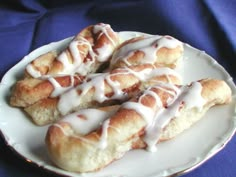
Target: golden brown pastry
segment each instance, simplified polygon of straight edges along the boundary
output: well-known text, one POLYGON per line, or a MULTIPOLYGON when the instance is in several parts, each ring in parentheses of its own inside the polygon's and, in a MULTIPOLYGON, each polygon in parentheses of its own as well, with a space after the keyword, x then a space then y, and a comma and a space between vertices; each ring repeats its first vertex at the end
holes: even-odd
POLYGON ((67 116, 63 119, 49 127, 46 137, 46 143, 49 155, 55 164, 61 168, 69 171, 82 172, 89 172, 98 170, 103 168, 115 160, 119 159, 129 150, 137 148, 146 148, 147 150, 154 151, 158 142, 172 138, 191 126, 202 117, 207 110, 211 107, 218 104, 225 104, 230 102, 231 98, 231 91, 229 87, 224 81, 211 79, 206 79, 201 81, 193 82, 187 86, 178 86, 168 83, 160 83, 149 88, 129 101, 124 103, 119 107, 103 109, 87 109, 76 112, 67 116))
POLYGON ((65 115, 74 111, 84 108, 103 106, 110 105, 126 100, 141 90, 145 89, 148 85, 155 84, 157 81, 162 82, 171 82, 176 84, 180 84, 181 80, 180 76, 173 70, 169 68, 155 68, 154 65, 146 64, 141 65, 115 69, 109 72, 103 73, 92 74, 87 76, 83 83, 72 89, 64 93, 58 98, 49 98, 43 99, 30 106, 26 107, 25 110, 30 116, 34 122, 38 125, 44 125, 52 122, 58 119, 60 115, 65 115))
MULTIPOLYGON (((33 114, 38 115, 39 111, 47 105, 53 102, 52 100, 57 100, 62 93, 81 83, 87 74, 95 72, 104 64, 108 62, 114 50, 118 45, 120 41, 117 33, 113 31, 109 24, 98 23, 100 24, 92 25, 84 29, 73 39, 65 50, 58 54, 54 50, 40 56, 27 65, 25 69, 25 76, 23 80, 17 81, 12 91, 12 94, 10 98, 10 105, 18 107, 23 107, 30 111, 35 105, 40 103, 41 108, 37 108, 33 114), (33 107, 28 108, 29 106, 33 107)), ((46 110, 45 110, 45 112, 51 112, 46 110)))
POLYGON ((57 56, 57 52, 55 51, 51 51, 44 54, 43 54, 36 58, 27 65, 25 69, 25 77, 28 78, 32 77, 36 78, 41 77, 41 76, 46 74, 50 69, 51 66, 53 62, 57 56))
POLYGON ((126 66, 137 65, 147 63, 152 64, 156 66, 162 66, 166 67, 175 68, 182 58, 183 54, 183 43, 174 38, 170 36, 148 35, 143 35, 145 36, 136 37, 122 43, 114 53, 111 60, 110 64, 110 68, 114 68, 126 66))
POLYGON ((132 95, 145 88, 150 85, 154 85, 156 81, 172 82, 178 84, 180 83, 175 74, 167 68, 157 69, 157 67, 174 66, 181 58, 183 51, 182 43, 175 39, 169 36, 161 36, 147 35, 129 40, 120 45, 121 40, 118 33, 114 32, 108 24, 99 23, 99 24, 89 26, 82 30, 59 55, 56 51, 51 51, 38 57, 27 65, 25 69, 26 77, 15 84, 10 100, 11 105, 17 107, 23 107, 25 111, 37 125, 44 125, 58 119, 61 116, 82 108, 101 106, 113 104, 118 100, 128 99, 132 95), (89 83, 91 87, 88 91, 81 91, 83 87, 88 87, 89 83), (106 74, 103 67, 106 63, 110 64, 110 68, 106 68, 106 74), (70 110, 66 110, 64 104, 71 104, 70 110), (155 77, 143 78, 147 75, 153 75, 157 74, 155 77), (91 73, 99 72, 92 76, 91 73), (78 90, 74 89, 78 85, 78 90), (109 62, 112 57, 112 63, 109 62), (162 72, 162 76, 158 73, 162 72), (113 82, 111 78, 115 78, 113 82), (104 91, 100 92, 102 88, 104 91), (151 72, 152 69, 156 70, 151 72), (126 63, 127 65, 121 64, 126 63))
POLYGON ((50 52, 41 56, 37 58, 27 65, 26 69, 26 73, 34 78, 38 78, 44 75, 50 75, 52 76, 60 74, 61 75, 67 75, 76 73, 83 76, 89 73, 92 73, 98 70, 100 66, 109 60, 114 50, 118 45, 120 41, 118 36, 108 24, 99 23, 99 24, 89 26, 81 31, 70 43, 66 49, 61 52, 58 56, 54 52, 50 52))
POLYGON ((108 24, 99 23, 88 27, 81 31, 62 52, 51 51, 38 57, 26 66, 24 79, 16 83, 10 98, 10 105, 18 107, 22 107, 36 125, 44 125, 53 123, 48 130, 45 140, 49 155, 54 163, 61 168, 69 171, 82 172, 92 172, 103 168, 114 161, 121 158, 128 150, 144 148, 150 151, 155 151, 159 142, 171 139, 190 127, 203 116, 210 107, 219 104, 228 104, 231 100, 231 91, 228 85, 222 80, 208 79, 193 82, 189 85, 181 86, 181 79, 174 69, 182 59, 184 50, 183 43, 170 36, 144 35, 123 41, 119 37, 118 33, 114 32, 108 24))
POLYGON ((83 81, 84 77, 75 75, 69 75, 71 76, 65 76, 50 77, 42 78, 26 78, 22 80, 18 81, 14 87, 14 89, 10 98, 10 103, 12 106, 21 107, 27 107, 43 99, 50 97, 56 97, 79 84, 83 81))

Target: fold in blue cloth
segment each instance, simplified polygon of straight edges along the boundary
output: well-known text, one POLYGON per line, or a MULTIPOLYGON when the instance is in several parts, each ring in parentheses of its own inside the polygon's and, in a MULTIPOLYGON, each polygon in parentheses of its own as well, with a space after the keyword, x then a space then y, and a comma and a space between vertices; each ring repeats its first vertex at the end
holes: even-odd
MULTIPOLYGON (((11 0, 7 1, 0 1, 0 79, 3 77, 4 73, 31 51, 50 42, 57 41, 75 35, 83 28, 89 25, 101 22, 110 24, 115 31, 140 31, 153 34, 167 34, 173 36, 182 41, 188 43, 197 48, 205 51, 218 61, 231 75, 236 80, 235 62, 236 60, 236 0, 229 1, 222 0, 216 1, 212 0, 198 1, 193 0, 183 1, 149 0, 126 0, 106 0, 94 1, 60 0, 62 1, 53 0, 49 1, 45 0, 38 1, 34 0, 11 0)), ((186 177, 199 176, 215 177, 218 176, 236 176, 236 170, 233 165, 236 164, 236 151, 235 149, 236 141, 235 137, 223 151, 196 170, 186 175, 186 177)), ((15 160, 15 155, 9 152, 2 139, 0 140, 0 177, 21 176, 54 176, 46 172, 42 172, 35 168, 27 165, 20 159, 15 160), (26 168, 28 173, 21 170, 26 168), (3 151, 7 151, 6 155, 3 151), (36 170, 37 174, 33 171, 36 170)))

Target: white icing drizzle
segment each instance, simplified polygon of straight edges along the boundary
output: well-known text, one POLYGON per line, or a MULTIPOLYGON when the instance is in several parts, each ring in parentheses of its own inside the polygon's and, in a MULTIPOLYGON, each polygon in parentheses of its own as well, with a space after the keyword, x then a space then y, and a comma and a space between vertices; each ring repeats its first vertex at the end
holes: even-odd
POLYGON ((61 62, 63 65, 63 70, 59 73, 62 74, 71 74, 78 73, 82 75, 86 75, 89 71, 92 63, 94 62, 96 55, 94 52, 90 43, 88 40, 81 36, 77 36, 77 38, 73 38, 75 39, 69 44, 68 49, 71 53, 73 61, 70 64, 69 59, 67 54, 64 50, 57 58, 57 60, 61 62), (78 46, 82 46, 85 45, 88 47, 88 53, 87 53, 82 52, 78 49, 78 46), (91 57, 91 59, 84 62, 84 57, 81 57, 81 55, 85 56, 85 58, 87 54, 91 57))
POLYGON ((144 81, 148 79, 148 77, 151 77, 150 74, 153 70, 154 72, 154 69, 152 68, 147 68, 138 72, 135 71, 129 68, 124 68, 124 69, 127 73, 128 74, 132 74, 136 77, 141 81, 144 81))
POLYGON ((61 95, 59 101, 58 106, 58 110, 62 113, 60 114, 65 115, 76 107, 80 105, 81 103, 81 98, 85 95, 86 95, 89 90, 94 89, 93 100, 98 102, 101 103, 107 100, 117 99, 122 100, 126 98, 127 98, 127 94, 123 92, 123 91, 119 82, 111 79, 111 77, 116 75, 123 74, 131 74, 138 78, 141 82, 149 79, 155 76, 166 75, 174 75, 178 76, 176 72, 168 68, 149 69, 145 69, 141 71, 137 72, 134 71, 128 68, 121 68, 119 73, 106 73, 92 74, 87 77, 87 81, 73 89, 72 89, 65 93, 61 95), (113 95, 111 97, 107 97, 105 91, 105 81, 109 84, 113 91, 113 95), (77 94, 77 90, 79 90, 82 92, 79 94, 77 94))
MULTIPOLYGON (((138 102, 126 102, 122 104, 122 108, 135 110, 146 122, 145 133, 143 140, 146 142, 148 151, 156 151, 156 145, 158 141, 161 134, 162 129, 174 118, 178 118, 179 108, 183 102, 187 110, 194 107, 198 109, 201 109, 205 103, 205 100, 201 97, 202 85, 198 82, 194 82, 189 86, 183 86, 179 88, 172 84, 168 83, 161 83, 144 91, 143 95, 139 97, 138 102), (172 96, 172 101, 168 103, 167 108, 164 108, 161 101, 159 96, 155 92, 150 89, 157 88, 167 92, 172 96), (147 95, 151 95, 156 101, 155 109, 153 109, 142 104, 142 98, 147 95), (169 89, 173 89, 172 93, 169 89)), ((96 109, 85 109, 87 110, 82 110, 76 113, 71 114, 67 116, 63 119, 61 121, 69 123, 78 134, 83 135, 90 133, 100 127, 102 122, 102 132, 97 143, 86 139, 81 136, 76 135, 76 137, 85 142, 93 144, 98 148, 103 149, 107 148, 107 143, 108 131, 110 120, 109 118, 118 110, 116 109, 110 112, 107 112, 96 109)), ((58 126, 62 128, 59 124, 55 124, 55 126, 58 126)), ((62 131, 67 135, 64 130, 62 131)))
POLYGON ((61 75, 62 73, 66 73, 70 72, 72 64, 71 66, 71 63, 69 63, 68 57, 66 52, 62 52, 57 58, 57 60, 61 62, 62 63, 64 68, 62 72, 61 70, 61 75))
POLYGON ((97 56, 97 60, 100 62, 104 62, 108 60, 112 54, 113 53, 113 49, 116 47, 116 43, 115 42, 109 34, 108 29, 109 29, 114 33, 112 29, 109 24, 105 24, 101 23, 100 24, 94 25, 93 31, 95 34, 100 33, 97 39, 97 40, 104 34, 110 42, 111 43, 104 43, 104 45, 102 47, 95 49, 98 54, 97 56))
POLYGON ((74 40, 69 44, 69 49, 71 53, 73 60, 74 65, 76 65, 73 67, 77 67, 83 62, 83 58, 82 60, 80 52, 78 49, 78 46, 81 45, 87 45, 89 48, 90 50, 90 46, 91 46, 89 42, 84 38, 80 36, 77 37, 80 39, 74 40))
POLYGON ((174 93, 178 93, 179 92, 179 88, 175 85, 169 82, 170 83, 166 83, 158 81, 159 82, 155 82, 158 83, 154 86, 152 86, 152 87, 161 89, 166 92, 167 92, 172 95, 173 95, 173 91, 174 93), (172 90, 173 90, 172 94, 171 91, 172 90), (169 89, 171 90, 167 90, 168 88, 169 89), (167 89, 165 89, 166 87, 167 89))
MULTIPOLYGON (((155 66, 152 67, 154 68, 146 68, 142 70, 137 72, 127 67, 123 68, 120 68, 120 70, 124 70, 122 71, 128 74, 132 74, 136 77, 141 81, 146 81, 154 77, 165 75, 168 79, 168 75, 171 75, 176 77, 180 80, 181 80, 181 76, 174 70, 170 68, 166 67, 155 68, 155 66)), ((171 82, 171 80, 169 77, 168 82, 171 82)))
MULTIPOLYGON (((61 74, 78 73, 82 75, 84 75, 88 74, 94 61, 97 60, 100 62, 104 62, 108 60, 108 59, 111 55, 113 51, 114 47, 112 46, 108 43, 104 43, 104 44, 101 48, 95 49, 94 49, 92 44, 86 39, 83 37, 78 35, 70 44, 68 48, 71 52, 73 60, 73 64, 68 62, 68 57, 65 51, 61 53, 58 57, 58 59, 63 65, 65 70, 61 71, 61 74), (85 45, 88 47, 88 53, 81 52, 78 48, 78 46, 82 46, 85 45), (84 58, 87 58, 88 56, 90 57, 88 60, 84 61, 84 58), (82 54, 85 57, 82 58, 81 57, 82 54)), ((110 40, 111 44, 115 46, 115 43, 109 35, 107 31, 107 27, 111 29, 109 25, 103 24, 97 24, 99 25, 94 25, 93 30, 95 34, 100 32, 100 36, 101 35, 105 34, 108 39, 110 40)))
POLYGON ((108 144, 107 143, 108 131, 110 120, 111 119, 106 119, 108 120, 105 120, 102 126, 102 133, 100 137, 99 143, 98 144, 98 148, 103 149, 105 149, 106 148, 108 144))
POLYGON ((146 80, 151 79, 152 77, 165 75, 167 78, 169 83, 170 81, 171 83, 171 79, 167 76, 171 76, 170 75, 177 77, 180 81, 181 80, 181 76, 174 70, 167 67, 160 67, 162 68, 157 68, 152 70, 151 73, 152 74, 147 75, 147 77, 143 79, 146 80))
MULTIPOLYGON (((101 32, 100 35, 101 36, 103 34, 107 35, 106 36, 110 41, 113 45, 115 48, 116 45, 114 41, 109 35, 107 29, 107 28, 112 30, 109 24, 105 24, 101 23, 100 24, 94 25, 93 32, 96 34, 100 32, 101 32)), ((99 37, 98 38, 99 40, 99 37)))
POLYGON ((201 110, 203 105, 205 104, 205 100, 204 99, 201 95, 202 85, 198 82, 194 82, 190 85, 189 89, 191 89, 191 92, 186 92, 186 88, 185 91, 185 96, 183 100, 186 105, 187 110, 188 109, 192 109, 191 108, 195 107, 200 110, 201 110))
POLYGON ((71 136, 77 138, 86 143, 92 144, 95 145, 97 144, 95 143, 94 142, 87 139, 81 136, 76 134, 75 136, 75 134, 71 135, 71 132, 68 132, 64 130, 64 129, 60 124, 56 123, 51 126, 54 126, 60 128, 64 135, 67 136, 71 136))
POLYGON ((73 88, 74 84, 74 78, 71 74, 70 79, 70 85, 66 87, 62 87, 53 77, 49 77, 48 80, 52 85, 53 85, 54 89, 50 96, 51 97, 58 97, 58 96, 72 88, 73 88))
POLYGON ((135 102, 126 102, 122 104, 122 107, 126 109, 131 109, 136 111, 147 123, 148 126, 152 121, 152 119, 154 115, 154 113, 152 109, 148 107, 143 105, 143 104, 135 102))
MULTIPOLYGON (((110 75, 106 73, 107 74, 101 73, 103 74, 96 74, 90 75, 91 82, 87 82, 87 84, 83 84, 79 89, 81 89, 83 94, 81 94, 82 97, 82 95, 87 93, 89 89, 93 87, 95 88, 95 92, 94 99, 99 102, 102 102, 108 99, 110 99, 105 96, 104 91, 105 87, 104 83, 105 79, 107 82, 112 88, 114 92, 113 97, 112 95, 111 99, 121 99, 125 97, 125 96, 124 92, 120 88, 120 83, 116 81, 112 81, 111 78, 114 75, 116 75, 120 73, 112 74, 110 75)), ((136 72, 128 68, 124 68, 122 72, 119 74, 125 74, 123 73, 131 74, 135 75, 140 81, 144 81, 156 76, 166 75, 166 76, 170 75, 174 75, 180 78, 180 76, 173 70, 169 68, 165 68, 151 69, 150 68, 142 70, 141 72, 136 72)), ((51 93, 51 97, 56 97, 73 88, 74 84, 74 77, 70 74, 71 84, 67 87, 62 87, 54 78, 49 76, 48 79, 53 86, 55 90, 51 93)), ((77 101, 76 99, 77 104, 80 104, 79 99, 77 101)), ((75 99, 71 97, 71 100, 75 99)))
POLYGON ((78 87, 82 92, 80 96, 82 96, 86 94, 89 90, 93 88, 95 89, 95 94, 94 92, 93 98, 94 100, 99 102, 101 103, 108 99, 107 98, 105 94, 105 81, 108 76, 109 78, 109 74, 107 73, 103 73, 99 74, 95 74, 97 75, 90 80, 90 81, 83 84, 78 87))
POLYGON ((201 109, 205 103, 205 100, 201 97, 202 85, 198 82, 194 82, 189 86, 183 86, 179 88, 172 84, 168 83, 160 83, 155 86, 151 87, 145 91, 141 97, 140 95, 138 102, 127 102, 121 105, 123 108, 135 110, 146 122, 145 135, 143 139, 147 145, 147 150, 152 152, 156 150, 156 145, 159 139, 162 130, 173 118, 177 118, 181 104, 185 104, 184 105, 186 109, 190 109, 194 107, 198 109, 201 109), (167 103, 167 108, 163 107, 161 100, 157 93, 151 90, 153 88, 157 88, 170 94, 173 97, 167 103), (142 98, 147 95, 152 96, 156 101, 156 106, 155 104, 156 109, 154 110, 142 104, 142 98), (173 91, 169 90, 172 89, 173 91))
MULTIPOLYGON (((105 43, 102 47, 95 49, 94 50, 94 45, 89 42, 88 40, 83 37, 79 35, 73 39, 66 50, 61 52, 56 59, 57 60, 61 62, 63 66, 63 70, 58 74, 72 74, 77 73, 81 75, 85 75, 89 73, 91 69, 91 66, 94 62, 96 60, 100 62, 104 62, 108 60, 112 54, 116 44, 115 42, 109 34, 107 30, 109 29, 112 30, 109 24, 98 24, 93 26, 93 33, 100 33, 99 36, 105 34, 108 39, 111 43, 105 43), (78 49, 78 46, 82 46, 84 45, 88 47, 88 51, 86 52, 82 51, 78 49), (69 57, 68 59, 67 51, 71 52, 72 59, 72 63, 69 62, 69 57), (85 61, 84 59, 89 57, 90 58, 85 61)), ((27 71, 32 77, 37 78, 42 76, 40 72, 31 65, 33 64, 28 64, 26 68, 27 71)))
POLYGON ((108 60, 108 57, 109 59, 111 55, 112 55, 114 47, 112 47, 112 46, 108 44, 104 44, 103 47, 97 48, 96 50, 98 54, 97 56, 97 60, 100 62, 104 62, 108 60))
POLYGON ((64 117, 60 122, 66 122, 70 124, 70 125, 76 133, 81 135, 85 135, 99 128, 101 124, 102 123, 110 116, 112 112, 111 113, 96 109, 84 109, 77 112, 75 112, 64 117))
POLYGON ((68 114, 72 109, 73 111, 73 108, 80 104, 80 97, 79 97, 76 89, 72 89, 66 92, 61 95, 60 96, 60 97, 57 108, 58 108, 59 112, 63 115, 64 115, 68 114))
MULTIPOLYGON (((179 88, 170 82, 168 83, 157 82, 157 85, 153 86, 153 88, 156 88, 165 92, 169 94, 174 97, 175 96, 179 94, 180 90, 179 88)), ((167 100, 167 104, 170 104, 173 100, 170 96, 167 100)))
POLYGON ((164 47, 167 48, 175 48, 178 46, 182 46, 182 43, 173 37, 167 36, 151 35, 153 36, 145 36, 144 39, 139 40, 134 42, 129 43, 123 46, 115 52, 111 60, 111 65, 115 64, 118 60, 120 60, 124 61, 129 67, 130 63, 128 62, 128 58, 133 55, 135 51, 142 51, 144 54, 144 58, 142 59, 142 63, 149 63, 154 64, 157 58, 156 53, 159 49, 164 47))
POLYGON ((186 109, 190 109, 194 107, 198 108, 196 109, 201 109, 203 106, 205 102, 201 95, 202 85, 198 82, 193 82, 191 86, 185 86, 181 87, 172 101, 172 102, 167 105, 167 109, 162 107, 155 115, 153 121, 151 125, 149 124, 148 128, 146 128, 146 133, 144 139, 147 145, 147 150, 152 151, 156 151, 156 145, 158 141, 161 134, 162 129, 174 118, 178 116, 179 110, 181 104, 184 103, 186 109))
POLYGON ((159 95, 158 97, 157 94, 151 90, 149 89, 148 88, 145 92, 145 95, 141 95, 139 99, 139 103, 141 103, 140 100, 142 100, 143 97, 147 95, 149 95, 155 98, 156 102, 156 106, 160 107, 164 106, 163 105, 160 98, 159 99, 159 95))
POLYGON ((26 67, 26 72, 27 70, 28 74, 30 74, 32 77, 37 78, 41 77, 41 75, 40 71, 36 70, 32 65, 33 64, 28 64, 26 67))
POLYGON ((114 93, 112 97, 114 99, 121 99, 121 97, 125 96, 123 91, 122 91, 120 83, 117 81, 115 81, 111 80, 111 76, 112 76, 116 74, 112 74, 112 75, 111 74, 109 78, 108 76, 104 79, 106 79, 107 83, 111 86, 113 91, 114 91, 114 93))
POLYGON ((93 74, 88 77, 89 81, 85 82, 77 87, 61 95, 59 101, 58 106, 58 110, 62 113, 60 114, 65 115, 76 107, 80 105, 82 97, 87 94, 87 92, 93 88, 94 88, 93 100, 98 102, 101 103, 109 99, 121 99, 125 98, 126 95, 125 95, 120 87, 120 84, 117 83, 119 82, 113 81, 109 78, 113 75, 112 74, 106 73, 100 73, 98 74, 93 74), (105 95, 105 81, 113 88, 114 94, 110 98, 105 95), (77 90, 81 90, 81 94, 77 94, 77 90))
MULTIPOLYGON (((115 109, 111 109, 108 111, 104 111, 97 109, 84 109, 74 113, 68 115, 63 118, 60 122, 64 122, 69 123, 69 124, 75 132, 77 136, 73 136, 81 140, 94 145, 98 148, 101 149, 105 149, 107 146, 108 128, 110 127, 109 124, 110 120, 108 118, 116 112, 118 108, 113 108, 115 109), (88 140, 85 138, 83 138, 83 136, 92 132, 98 129, 100 127, 102 127, 102 132, 98 142, 96 143, 93 141, 88 140)), ((71 136, 60 126, 61 125, 57 123, 53 125, 61 128, 61 129, 66 136, 71 136)))

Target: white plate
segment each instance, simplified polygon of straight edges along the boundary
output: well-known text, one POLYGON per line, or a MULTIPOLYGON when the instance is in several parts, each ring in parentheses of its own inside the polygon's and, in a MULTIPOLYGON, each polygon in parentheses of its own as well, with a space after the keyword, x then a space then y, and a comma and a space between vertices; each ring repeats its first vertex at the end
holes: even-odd
MULTIPOLYGON (((204 118, 191 128, 172 140, 159 144, 157 152, 151 153, 144 150, 136 150, 129 152, 121 159, 111 164, 104 169, 96 173, 80 174, 73 173, 62 170, 53 165, 48 157, 44 143, 44 138, 46 133, 47 127, 39 127, 34 125, 20 109, 9 106, 8 102, 11 88, 19 77, 22 76, 24 68, 28 62, 40 55, 51 50, 61 50, 70 42, 72 38, 67 39, 44 46, 37 49, 28 55, 10 70, 4 76, 0 85, 0 129, 8 145, 29 162, 34 163, 43 168, 54 172, 58 174, 73 176, 94 177, 149 177, 166 176, 176 174, 180 175, 195 168, 204 162, 223 148, 232 137, 236 128, 236 115, 235 111, 236 97, 236 88, 229 74, 212 58, 205 53, 194 48, 186 44, 184 45, 185 51, 182 65, 178 70, 183 77, 184 84, 192 81, 208 77, 216 78, 225 80, 230 86, 233 92, 233 102, 228 105, 215 107, 208 111, 204 118)), ((137 32, 119 32, 120 36, 125 39, 139 35, 141 34, 137 32)))

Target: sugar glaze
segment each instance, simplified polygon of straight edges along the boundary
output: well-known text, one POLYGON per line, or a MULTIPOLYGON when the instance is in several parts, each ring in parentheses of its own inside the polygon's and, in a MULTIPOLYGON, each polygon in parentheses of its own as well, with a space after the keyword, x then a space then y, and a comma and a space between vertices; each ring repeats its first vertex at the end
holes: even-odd
POLYGON ((121 69, 116 69, 120 71, 119 72, 109 73, 104 73, 92 74, 87 77, 87 81, 61 95, 59 101, 58 105, 58 109, 62 115, 65 115, 72 111, 73 109, 81 104, 82 97, 86 95, 91 89, 94 89, 93 100, 98 102, 101 103, 107 100, 112 100, 116 99, 121 100, 125 99, 127 97, 127 93, 123 91, 119 81, 117 80, 113 80, 111 79, 113 76, 126 74, 135 76, 139 81, 139 82, 143 82, 147 81, 152 78, 158 76, 167 76, 172 75, 178 78, 180 78, 178 74, 173 70, 169 68, 157 68, 155 69, 151 68, 147 68, 142 70, 138 72, 133 70, 129 68, 123 68, 121 69), (113 95, 111 97, 107 97, 106 95, 105 86, 106 88, 105 83, 106 83, 111 87, 113 91, 113 95))
POLYGON ((117 60, 122 60, 127 66, 131 65, 128 60, 131 56, 135 54, 136 51, 141 51, 144 53, 144 57, 142 59, 141 64, 146 63, 154 64, 157 59, 157 58, 156 54, 159 49, 164 48, 168 48, 172 49, 178 47, 179 45, 182 49, 183 47, 183 43, 178 40, 170 36, 151 35, 149 36, 145 36, 140 40, 135 41, 127 44, 118 49, 113 55, 111 61, 111 65, 113 65, 119 61, 117 60))
MULTIPOLYGON (((88 40, 84 37, 79 34, 72 40, 67 49, 61 52, 56 59, 57 60, 63 65, 63 69, 56 75, 74 74, 77 73, 84 76, 85 75, 89 72, 91 68, 93 63, 97 60, 99 62, 104 62, 108 60, 108 59, 111 55, 116 45, 116 43, 113 39, 109 34, 108 30, 109 30, 113 31, 110 26, 111 25, 101 23, 93 26, 93 33, 97 34, 98 33, 99 35, 97 41, 104 34, 109 41, 109 42, 103 44, 103 46, 99 48, 94 48, 94 44, 93 44, 88 40), (77 49, 81 46, 82 47, 86 46, 87 50, 87 52, 82 50, 77 49), (71 53, 72 61, 72 63, 68 57, 68 53, 71 53)), ((26 70, 32 77, 37 78, 41 77, 43 75, 37 69, 36 67, 35 69, 31 63, 27 65, 26 70)))
MULTIPOLYGON (((173 84, 169 83, 158 83, 144 91, 142 95, 138 99, 136 102, 130 101, 126 102, 121 105, 121 108, 130 109, 134 110, 145 120, 146 124, 145 128, 145 132, 143 140, 147 145, 147 150, 152 152, 156 150, 156 144, 158 143, 161 133, 162 129, 174 118, 178 118, 178 113, 183 103, 186 109, 190 109, 194 107, 201 110, 205 103, 205 100, 201 97, 202 85, 198 82, 194 82, 189 86, 184 86, 178 87, 173 84), (169 99, 166 107, 164 107, 162 101, 157 93, 152 89, 160 89, 165 92, 169 94, 169 99), (148 95, 155 99, 155 104, 154 108, 151 108, 142 104, 142 100, 148 95)), ((80 120, 77 115, 82 113, 74 113, 67 116, 61 120, 70 124, 76 132, 81 132, 79 133, 83 135, 91 132, 102 126, 102 134, 99 141, 95 143, 98 148, 106 148, 107 144, 108 128, 112 126, 109 125, 109 119, 117 110, 105 112, 100 112, 100 110, 95 109, 91 111, 91 109, 81 110, 87 119, 80 120), (92 120, 93 123, 89 122, 92 120), (96 118, 93 116, 96 115, 96 118), (86 130, 83 128, 86 127, 86 130)), ((95 142, 89 142, 81 136, 76 135, 80 139, 88 143, 93 143, 95 142)), ((60 126, 58 123, 56 126, 60 126)))

